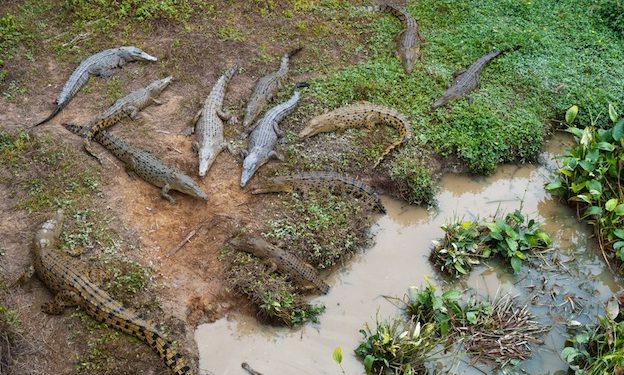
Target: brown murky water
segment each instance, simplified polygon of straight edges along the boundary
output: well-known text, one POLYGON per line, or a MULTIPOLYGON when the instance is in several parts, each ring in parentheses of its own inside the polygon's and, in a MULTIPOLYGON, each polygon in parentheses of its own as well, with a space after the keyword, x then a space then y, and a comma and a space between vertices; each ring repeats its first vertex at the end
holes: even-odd
MULTIPOLYGON (((432 240, 442 236, 440 226, 453 217, 485 217, 499 212, 504 213, 520 208, 531 217, 543 222, 547 231, 552 235, 561 266, 554 273, 546 269, 528 270, 515 277, 504 265, 491 264, 474 269, 470 277, 460 283, 462 287, 469 287, 481 294, 512 293, 524 304, 533 296, 537 302, 531 309, 539 319, 553 328, 544 339, 544 345, 536 348, 533 358, 519 366, 529 374, 563 374, 567 366, 558 358, 566 333, 565 322, 572 319, 588 324, 601 309, 602 303, 618 288, 613 275, 596 254, 589 236, 590 229, 577 223, 573 211, 561 205, 544 191, 543 186, 555 166, 553 155, 560 154, 570 139, 559 135, 547 145, 542 166, 503 166, 491 177, 475 178, 465 175, 448 175, 442 179, 437 208, 430 210, 409 206, 397 201, 384 200, 389 214, 380 218, 374 228, 376 245, 353 259, 342 270, 331 275, 328 280, 332 288, 328 295, 317 298, 313 302, 323 303, 327 309, 321 317, 319 325, 310 325, 294 330, 258 325, 252 317, 233 315, 214 323, 199 326, 195 334, 200 356, 200 367, 204 373, 227 374, 245 374, 239 363, 246 361, 265 375, 290 374, 342 374, 341 369, 331 360, 334 347, 343 347, 343 367, 346 374, 363 374, 363 366, 352 353, 361 336, 358 332, 366 321, 373 326, 377 315, 382 318, 395 316, 401 312, 382 296, 403 296, 410 285, 422 286, 427 275, 439 285, 443 282, 428 261, 432 240), (572 295, 577 306, 582 303, 582 311, 571 312, 563 297, 572 295), (531 293, 538 284, 547 286, 546 292, 537 296, 531 293)), ((441 357, 440 362, 452 367, 452 373, 463 374, 492 373, 485 366, 478 370, 468 366, 469 358, 450 361, 441 357)))

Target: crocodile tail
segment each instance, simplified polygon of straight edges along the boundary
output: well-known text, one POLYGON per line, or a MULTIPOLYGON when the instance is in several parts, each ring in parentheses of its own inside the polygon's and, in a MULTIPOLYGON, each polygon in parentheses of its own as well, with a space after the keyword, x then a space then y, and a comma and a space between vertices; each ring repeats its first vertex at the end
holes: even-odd
POLYGON ((302 46, 297 48, 296 48, 287 53, 287 56, 289 59, 293 57, 299 53, 303 48, 302 46))
POLYGON ((402 127, 403 129, 400 139, 393 142, 388 146, 382 154, 376 161, 373 166, 375 169, 387 155, 395 148, 405 141, 409 139, 411 135, 411 131, 409 127, 409 122, 406 120, 402 121, 400 120, 396 120, 398 121, 392 125, 398 130, 398 127, 402 127))
POLYGON ((75 124, 64 123, 61 125, 71 132, 75 134, 82 135, 84 128, 84 126, 77 125, 75 124))
POLYGON ((238 71, 240 67, 240 62, 238 62, 228 69, 226 71, 224 74, 226 77, 228 81, 234 77, 238 71))
POLYGON ((168 367, 177 375, 193 375, 192 369, 187 365, 183 356, 175 349, 171 343, 156 332, 146 327, 137 325, 136 331, 132 333, 155 350, 163 360, 168 367))
POLYGON ((33 128, 43 124, 49 121, 57 115, 65 106, 65 104, 61 104, 63 105, 56 105, 56 107, 50 115, 46 118, 38 123, 31 126, 29 127, 32 128, 33 128))
POLYGON ((295 84, 295 89, 304 88, 311 86, 306 82, 298 82, 296 83, 295 84))

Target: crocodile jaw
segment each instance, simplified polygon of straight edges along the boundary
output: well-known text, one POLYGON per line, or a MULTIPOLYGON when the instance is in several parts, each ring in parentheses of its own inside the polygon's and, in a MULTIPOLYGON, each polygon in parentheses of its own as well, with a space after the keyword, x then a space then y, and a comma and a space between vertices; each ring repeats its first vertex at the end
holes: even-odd
POLYGON ((407 74, 411 74, 412 73, 415 62, 419 57, 420 53, 418 48, 409 48, 402 52, 400 58, 401 56, 402 63, 407 74))
POLYGON ((299 138, 303 139, 308 138, 317 134, 321 132, 333 130, 333 127, 328 126, 330 125, 325 119, 327 115, 320 115, 310 120, 306 127, 298 134, 299 138))
POLYGON ((197 198, 204 200, 208 200, 208 196, 197 184, 194 180, 184 174, 176 173, 174 177, 174 181, 171 185, 171 188, 178 191, 197 198))
POLYGON ((254 174, 261 165, 263 165, 266 160, 262 161, 258 154, 251 152, 245 159, 243 163, 243 170, 242 172, 240 186, 244 187, 254 174))
POLYGON ((207 146, 199 150, 199 176, 204 177, 209 169, 215 161, 220 149, 218 149, 213 146, 207 146))

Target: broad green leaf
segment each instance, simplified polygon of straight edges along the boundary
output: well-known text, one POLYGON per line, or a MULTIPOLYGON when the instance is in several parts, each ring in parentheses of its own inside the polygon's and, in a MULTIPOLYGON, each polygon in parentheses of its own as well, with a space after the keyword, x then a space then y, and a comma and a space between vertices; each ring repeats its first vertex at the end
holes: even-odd
POLYGON ((521 271, 522 265, 522 260, 516 257, 512 257, 510 262, 513 270, 514 270, 514 273, 518 273, 521 271))
POLYGON ((618 203, 618 199, 616 198, 612 198, 605 203, 605 209, 610 212, 614 210, 616 207, 618 203))
POLYGON ((443 299, 447 300, 454 301, 458 300, 461 296, 461 294, 458 290, 454 289, 451 289, 442 294, 443 299))
POLYGON ((602 213, 602 207, 596 206, 591 206, 584 211, 583 216, 584 217, 586 217, 592 215, 601 215, 602 213))
POLYGON ((537 234, 538 238, 543 241, 546 245, 549 245, 551 243, 551 239, 549 235, 545 232, 540 230, 537 234))
POLYGON ((613 248, 613 249, 617 251, 618 250, 624 247, 624 241, 618 241, 614 243, 613 248))
POLYGON ((612 144, 608 142, 600 142, 595 146, 599 149, 605 151, 611 152, 615 150, 615 146, 612 144))
POLYGON ((574 135, 580 139, 583 135, 583 131, 581 129, 574 127, 568 127, 565 131, 570 133, 574 135))
POLYGON ((516 251, 514 255, 516 257, 522 260, 526 260, 526 255, 520 251, 516 251))
POLYGON ((575 342, 580 344, 584 344, 589 342, 590 334, 589 332, 585 331, 575 336, 574 340, 575 342))
POLYGON ((614 235, 621 239, 624 239, 624 229, 618 228, 619 229, 615 229, 613 232, 614 235))
POLYGON ((607 303, 605 307, 605 311, 606 311, 608 316, 612 319, 614 319, 618 316, 620 312, 618 299, 614 296, 611 296, 607 302, 607 303))
POLYGON ((617 123, 616 122, 618 118, 618 115, 616 110, 612 103, 609 103, 608 109, 609 115, 610 118, 613 123, 617 123))
POLYGON ((571 125, 577 117, 579 109, 577 105, 572 105, 566 112, 565 117, 566 123, 569 125, 571 125))
POLYGON ((624 138, 624 119, 620 119, 617 123, 613 128, 612 136, 615 142, 616 141, 617 142, 624 138))
POLYGON ((579 163, 579 164, 585 171, 589 172, 593 172, 595 168, 594 164, 591 163, 586 160, 581 160, 579 163))
POLYGON ((618 216, 624 216, 624 204, 621 204, 617 206, 614 211, 618 216))
POLYGON ((574 201, 581 201, 590 204, 592 203, 591 199, 584 194, 580 194, 569 198, 569 200, 574 201))
POLYGON ((587 154, 585 160, 586 160, 591 163, 594 164, 596 163, 600 155, 600 152, 598 148, 592 148, 587 154))
POLYGON ((595 199, 599 198, 602 193, 602 185, 599 181, 595 180, 589 180, 586 182, 586 186, 590 193, 595 199))
POLYGON ((474 325, 475 324, 477 323, 477 313, 474 311, 467 311, 466 314, 466 318, 469 323, 474 325))
POLYGON ((375 361, 375 360, 374 356, 369 354, 369 355, 366 356, 364 360, 364 367, 367 374, 371 374, 373 369, 373 365, 375 361))
POLYGON ((336 347, 333 352, 333 356, 332 354, 333 359, 337 364, 341 364, 343 359, 342 351, 341 347, 336 347))
POLYGON ((576 348, 572 347, 567 347, 562 350, 562 351, 560 355, 561 358, 564 362, 569 363, 573 362, 575 358, 579 355, 579 351, 576 348))
POLYGON ((585 189, 586 183, 586 181, 580 181, 578 182, 572 182, 570 189, 571 189, 573 193, 577 193, 585 189))
POLYGON ((583 134, 579 143, 585 148, 587 148, 592 141, 593 139, 593 128, 588 126, 589 127, 584 128, 583 130, 583 134))
POLYGON ((474 222, 472 221, 465 221, 461 223, 461 228, 463 229, 467 229, 473 226, 474 222))
POLYGON ((463 275, 466 275, 468 273, 466 269, 460 264, 458 263, 454 263, 454 267, 457 271, 463 275))

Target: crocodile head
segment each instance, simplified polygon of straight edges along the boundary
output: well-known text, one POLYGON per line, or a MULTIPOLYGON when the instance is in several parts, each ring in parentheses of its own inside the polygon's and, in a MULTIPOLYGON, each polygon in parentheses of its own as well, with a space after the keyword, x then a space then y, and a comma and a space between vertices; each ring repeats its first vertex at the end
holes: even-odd
POLYGON ((148 92, 152 93, 153 94, 159 94, 170 84, 173 79, 173 77, 171 76, 166 77, 166 78, 154 81, 149 85, 147 87, 148 92))
POLYGON ((416 60, 420 58, 420 50, 417 46, 413 46, 415 47, 408 48, 400 52, 400 59, 405 70, 406 74, 411 74, 416 60))
POLYGON ((157 61, 157 58, 148 54, 144 52, 140 49, 136 47, 132 46, 125 46, 119 48, 119 54, 124 60, 129 61, 133 61, 137 60, 144 61, 157 61))
POLYGON ((326 132, 334 130, 336 127, 333 123, 332 119, 333 115, 330 113, 323 114, 315 117, 311 119, 304 129, 298 135, 300 139, 308 138, 322 132, 326 132))
POLYGON ((207 194, 203 191, 193 179, 186 175, 181 173, 176 172, 173 179, 170 183, 170 188, 172 189, 186 194, 203 200, 207 200, 208 198, 207 194))
POLYGON ((251 151, 243 161, 243 168, 241 178, 240 186, 244 187, 258 169, 258 168, 264 164, 268 161, 268 154, 264 153, 255 152, 251 151))
POLYGON ((198 153, 199 165, 199 176, 204 177, 216 159, 221 149, 220 147, 216 147, 209 144, 199 149, 198 153))

